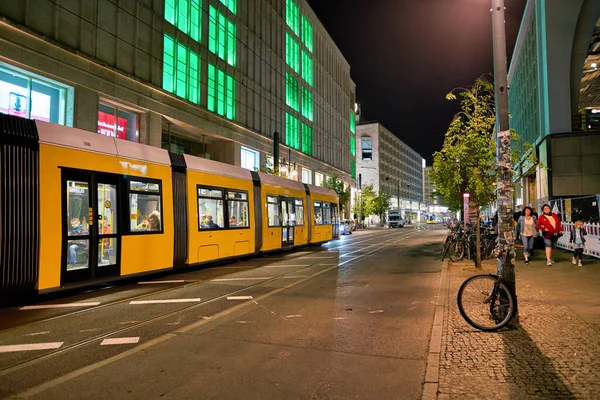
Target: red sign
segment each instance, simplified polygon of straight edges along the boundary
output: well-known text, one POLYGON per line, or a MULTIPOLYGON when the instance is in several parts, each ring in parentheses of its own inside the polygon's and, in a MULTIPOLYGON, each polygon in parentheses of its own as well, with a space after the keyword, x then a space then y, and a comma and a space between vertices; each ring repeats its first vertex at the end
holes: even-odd
POLYGON ((128 123, 127 119, 121 117, 117 118, 114 114, 110 114, 100 111, 98 113, 98 133, 107 136, 113 137, 117 137, 121 139, 127 139, 127 135, 128 123), (115 134, 115 119, 117 119, 117 134, 115 134))

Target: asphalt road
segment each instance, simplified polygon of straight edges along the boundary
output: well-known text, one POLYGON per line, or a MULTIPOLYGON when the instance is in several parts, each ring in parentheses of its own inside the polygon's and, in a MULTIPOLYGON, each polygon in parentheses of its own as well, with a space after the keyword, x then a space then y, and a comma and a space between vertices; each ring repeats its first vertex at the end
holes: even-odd
POLYGON ((418 399, 421 395, 441 267, 439 259, 444 230, 419 230, 408 228, 362 231, 323 246, 292 253, 283 253, 161 278, 164 283, 126 285, 54 300, 33 306, 70 305, 58 308, 13 308, 0 310, 0 398, 79 399, 138 399, 142 398, 239 399, 418 399))

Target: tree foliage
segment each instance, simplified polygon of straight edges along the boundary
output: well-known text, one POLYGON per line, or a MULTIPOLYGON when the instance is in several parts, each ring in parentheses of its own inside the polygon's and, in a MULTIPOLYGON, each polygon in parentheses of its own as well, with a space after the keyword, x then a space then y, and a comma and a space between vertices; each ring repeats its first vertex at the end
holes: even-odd
POLYGON ((379 216, 380 219, 383 223, 384 219, 384 215, 386 211, 390 208, 391 204, 391 200, 392 196, 388 194, 382 193, 381 192, 374 198, 373 203, 374 214, 379 216))
POLYGON ((340 214, 344 213, 349 202, 351 194, 350 191, 350 187, 344 190, 344 184, 335 173, 331 177, 323 181, 321 185, 323 187, 334 190, 337 194, 339 198, 340 214))

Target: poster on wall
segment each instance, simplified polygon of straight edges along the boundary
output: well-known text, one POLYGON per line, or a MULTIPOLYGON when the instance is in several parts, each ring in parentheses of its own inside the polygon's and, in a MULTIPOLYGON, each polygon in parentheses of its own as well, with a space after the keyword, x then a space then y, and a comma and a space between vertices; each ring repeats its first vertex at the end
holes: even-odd
POLYGON ((121 139, 127 139, 127 135, 128 123, 127 119, 123 118, 118 118, 113 114, 106 113, 102 111, 98 111, 98 133, 106 136, 113 137, 117 137, 121 139), (117 132, 115 135, 115 119, 117 122, 117 132))
POLYGON ((572 213, 571 215, 572 208, 571 199, 565 199, 565 221, 570 222, 572 222, 572 213))

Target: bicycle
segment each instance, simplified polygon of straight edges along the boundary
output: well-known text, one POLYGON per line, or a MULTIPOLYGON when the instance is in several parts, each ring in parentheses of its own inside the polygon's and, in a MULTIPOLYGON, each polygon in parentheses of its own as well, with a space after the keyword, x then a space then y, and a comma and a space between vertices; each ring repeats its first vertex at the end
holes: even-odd
MULTIPOLYGON (((471 326, 483 331, 495 331, 509 324, 515 314, 517 298, 511 288, 503 281, 501 271, 497 274, 482 274, 471 276, 461 284, 457 296, 458 307, 462 316, 471 326)), ((494 257, 502 260, 502 266, 509 256, 513 263, 516 254, 514 250, 514 240, 506 239, 506 245, 494 249, 494 257)))

